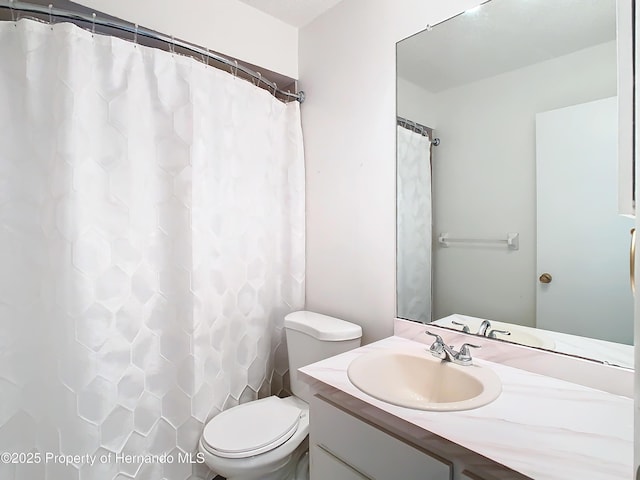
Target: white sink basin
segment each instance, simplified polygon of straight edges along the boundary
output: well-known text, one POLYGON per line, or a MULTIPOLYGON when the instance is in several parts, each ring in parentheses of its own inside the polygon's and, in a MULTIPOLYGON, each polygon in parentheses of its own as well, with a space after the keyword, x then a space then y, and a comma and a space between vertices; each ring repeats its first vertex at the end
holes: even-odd
POLYGON ((476 365, 462 366, 440 360, 427 353, 421 354, 396 351, 383 351, 366 353, 354 360, 348 368, 348 379, 360 390, 373 397, 391 404, 414 409, 436 411, 452 411, 467 410, 483 406, 495 400, 501 393, 501 382, 498 376, 488 368, 476 365))

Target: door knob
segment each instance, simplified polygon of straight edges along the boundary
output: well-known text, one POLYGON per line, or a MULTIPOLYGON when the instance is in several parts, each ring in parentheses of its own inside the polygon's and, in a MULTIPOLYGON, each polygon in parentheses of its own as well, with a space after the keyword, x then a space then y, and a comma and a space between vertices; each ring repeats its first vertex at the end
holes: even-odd
POLYGON ((547 273, 543 273, 539 278, 540 283, 547 284, 551 283, 552 279, 552 278, 551 274, 547 273))

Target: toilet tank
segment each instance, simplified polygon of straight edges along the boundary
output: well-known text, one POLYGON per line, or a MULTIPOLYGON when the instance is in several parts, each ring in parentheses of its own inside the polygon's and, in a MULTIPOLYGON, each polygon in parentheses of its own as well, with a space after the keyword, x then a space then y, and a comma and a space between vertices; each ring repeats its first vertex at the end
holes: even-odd
POLYGON ((286 335, 291 391, 297 397, 309 403, 310 397, 308 386, 298 379, 298 369, 307 365, 356 348, 361 345, 362 330, 360 326, 340 319, 308 311, 297 311, 289 314, 285 317, 284 324, 286 335))

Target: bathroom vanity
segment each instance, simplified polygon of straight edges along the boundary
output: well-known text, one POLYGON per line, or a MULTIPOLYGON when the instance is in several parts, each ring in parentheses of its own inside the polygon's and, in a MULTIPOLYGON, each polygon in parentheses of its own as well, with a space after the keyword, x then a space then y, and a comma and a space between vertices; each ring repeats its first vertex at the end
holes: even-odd
POLYGON ((362 392, 349 381, 346 371, 353 360, 371 351, 398 350, 425 354, 425 344, 394 336, 303 368, 299 372, 315 393, 310 409, 311 479, 376 479, 491 480, 546 479, 617 480, 632 477, 633 441, 633 399, 477 358, 474 362, 493 371, 502 381, 502 393, 494 402, 476 409, 446 412, 416 410, 386 403, 362 392))
POLYGON ((407 442, 350 410, 341 406, 322 396, 316 395, 311 404, 314 420, 311 436, 313 440, 311 455, 313 459, 312 477, 332 479, 361 479, 374 478, 378 479, 399 478, 451 478, 453 466, 450 461, 426 449, 422 449, 407 442))

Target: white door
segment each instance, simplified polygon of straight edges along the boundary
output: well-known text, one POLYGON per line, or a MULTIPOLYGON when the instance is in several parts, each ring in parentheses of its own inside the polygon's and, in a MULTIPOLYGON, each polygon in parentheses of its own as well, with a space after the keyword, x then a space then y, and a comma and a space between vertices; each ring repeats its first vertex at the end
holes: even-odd
POLYGON ((614 97, 537 114, 536 119, 537 194, 537 278, 546 273, 552 278, 548 284, 536 279, 537 291, 537 327, 546 329, 629 344, 633 343, 633 301, 629 279, 629 258, 630 230, 634 224, 633 219, 618 215, 617 168, 617 99, 614 97))

